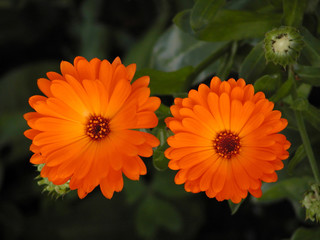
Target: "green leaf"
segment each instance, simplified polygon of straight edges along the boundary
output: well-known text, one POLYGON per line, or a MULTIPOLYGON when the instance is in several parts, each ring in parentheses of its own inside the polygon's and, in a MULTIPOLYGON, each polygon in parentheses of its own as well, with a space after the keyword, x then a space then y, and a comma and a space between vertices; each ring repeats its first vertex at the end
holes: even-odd
POLYGON ((306 154, 303 144, 302 144, 296 149, 295 154, 291 159, 289 162, 287 169, 288 169, 289 174, 293 174, 293 170, 306 156, 306 154))
POLYGON ((309 228, 301 227, 294 232, 294 233, 291 238, 291 240, 313 240, 320 239, 320 227, 309 228))
POLYGON ((236 54, 238 49, 238 45, 236 41, 235 40, 232 44, 231 48, 229 53, 223 55, 223 56, 221 59, 218 70, 216 73, 217 77, 218 75, 220 79, 226 79, 228 76, 229 75, 234 63, 236 54))
POLYGON ((177 27, 178 26, 183 32, 193 35, 193 29, 192 29, 190 24, 191 12, 193 12, 189 9, 179 12, 174 18, 173 21, 177 27))
POLYGON ((312 177, 304 176, 306 177, 298 177, 288 178, 278 182, 271 184, 264 184, 263 187, 263 193, 262 197, 257 200, 260 202, 266 202, 283 199, 286 198, 297 201, 301 201, 303 199, 303 195, 309 188, 309 184, 313 181, 314 181, 312 177), (267 189, 265 188, 268 187, 267 189))
POLYGON ((287 96, 290 92, 292 85, 292 81, 289 79, 285 81, 277 91, 270 99, 270 100, 274 102, 278 102, 281 99, 287 96))
POLYGON ((308 84, 306 84, 302 83, 297 89, 298 96, 299 98, 308 99, 309 96, 312 88, 313 87, 308 84))
POLYGON ((311 104, 308 104, 308 107, 303 110, 303 115, 304 115, 306 120, 314 127, 319 131, 320 131, 320 110, 311 104))
POLYGON ((231 215, 234 215, 239 209, 244 200, 243 199, 240 203, 236 204, 234 203, 230 200, 228 200, 228 204, 231 212, 231 215))
POLYGON ((291 105, 291 108, 298 111, 302 111, 307 109, 309 105, 308 101, 307 99, 302 97, 297 97, 299 98, 294 99, 291 105))
POLYGON ((303 48, 301 53, 304 57, 311 65, 316 67, 320 67, 320 40, 315 37, 305 28, 301 28, 301 33, 303 37, 303 39, 305 43, 305 47, 303 48))
POLYGON ((271 29, 275 27, 280 25, 281 19, 281 14, 263 13, 259 13, 247 11, 229 10, 220 10, 216 17, 207 27, 202 30, 196 32, 195 34, 199 39, 207 41, 221 41, 240 40, 244 39, 251 38, 263 37, 266 32, 271 29))
POLYGON ((141 237, 149 239, 155 239, 156 234, 160 228, 164 228, 172 232, 177 232, 181 229, 182 225, 182 220, 181 216, 174 206, 170 203, 150 195, 148 195, 138 208, 137 211, 136 221, 135 221, 138 233, 141 237))
POLYGON ((297 68, 296 66, 295 71, 298 76, 298 80, 311 85, 319 87, 320 85, 320 68, 318 67, 307 66, 297 65, 297 68))
POLYGON ((151 90, 151 94, 154 95, 169 95, 178 92, 183 92, 186 78, 193 70, 193 67, 189 66, 181 69, 177 71, 171 72, 164 72, 152 69, 143 69, 137 72, 135 76, 137 78, 141 77, 142 76, 150 76, 150 82, 149 86, 151 90))
POLYGON ((253 48, 244 60, 241 66, 240 67, 239 75, 240 77, 245 79, 247 83, 253 83, 256 78, 262 73, 266 66, 266 61, 264 55, 263 45, 263 41, 261 41, 253 48))
POLYGON ((204 29, 209 23, 213 21, 220 9, 225 5, 226 1, 224 0, 198 0, 195 4, 192 10, 191 15, 190 22, 191 26, 194 31, 198 31, 204 29))
MULTIPOLYGON (((174 25, 166 31, 159 39, 154 48, 153 53, 153 68, 164 71, 176 71, 184 67, 189 66, 195 66, 199 65, 202 61, 221 49, 228 44, 225 42, 219 42, 213 43, 209 42, 201 41, 188 34, 187 34, 174 25)), ((211 66, 211 70, 216 68, 211 66)))
POLYGON ((136 63, 137 67, 137 69, 140 69, 144 67, 149 67, 150 63, 151 53, 154 45, 157 40, 162 32, 162 26, 154 26, 156 27, 151 27, 151 28, 130 50, 126 56, 124 62, 125 65, 128 65, 132 63, 136 63))
POLYGON ((303 18, 303 16, 307 1, 295 0, 283 0, 283 12, 284 21, 285 25, 289 26, 298 27, 301 25, 303 18))
POLYGON ((265 75, 256 80, 254 84, 254 88, 256 92, 258 91, 262 91, 266 94, 270 94, 274 92, 280 86, 281 82, 281 75, 279 74, 274 74, 272 75, 265 75))

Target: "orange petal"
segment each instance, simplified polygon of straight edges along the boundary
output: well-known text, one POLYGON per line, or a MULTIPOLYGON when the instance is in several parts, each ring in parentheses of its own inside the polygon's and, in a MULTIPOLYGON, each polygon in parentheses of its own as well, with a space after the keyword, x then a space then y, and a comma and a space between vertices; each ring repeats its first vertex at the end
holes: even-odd
POLYGON ((130 82, 132 80, 134 75, 136 71, 136 64, 131 64, 126 67, 127 73, 127 78, 130 82))
POLYGON ((147 87, 149 85, 150 81, 150 77, 148 76, 144 76, 142 77, 141 77, 135 80, 132 84, 132 90, 134 91, 139 88, 143 87, 147 87))
POLYGON ((184 156, 185 157, 180 158, 178 164, 181 169, 187 169, 204 161, 207 159, 211 158, 212 159, 214 157, 215 153, 212 149, 211 151, 206 151, 194 152, 184 156))
POLYGON ((212 149, 212 141, 209 139, 195 135, 190 133, 186 133, 182 132, 183 133, 178 133, 173 136, 169 137, 167 140, 168 144, 172 147, 178 148, 181 147, 207 147, 208 149, 212 149))
MULTIPOLYGON (((182 123, 181 127, 182 127, 181 131, 183 131, 183 130, 194 134, 200 136, 205 136, 209 139, 214 139, 217 133, 212 129, 214 128, 209 128, 208 124, 206 125, 202 124, 194 119, 190 118, 184 118, 182 121, 182 123)), ((172 126, 172 122, 171 125, 169 126, 172 126)))
POLYGON ((46 74, 48 78, 52 81, 53 80, 64 80, 64 77, 62 75, 55 72, 47 72, 47 74, 46 74))
POLYGON ((227 93, 222 93, 219 100, 219 104, 221 116, 224 126, 226 130, 230 130, 230 100, 229 95, 225 94, 227 93))
POLYGON ((225 184, 227 174, 228 162, 226 161, 229 161, 224 159, 220 159, 217 161, 219 164, 212 180, 212 184, 211 186, 214 190, 214 191, 218 193, 219 192, 222 190, 225 184))
POLYGON ((236 157, 231 163, 232 171, 236 182, 240 189, 246 190, 248 189, 250 185, 250 181, 249 178, 250 178, 245 170, 239 162, 239 161, 236 157))
POLYGON ((47 79, 43 78, 39 78, 41 79, 38 79, 37 83, 39 88, 46 96, 51 97, 52 95, 51 91, 50 90, 51 81, 47 79))
POLYGON ((26 137, 32 140, 34 137, 40 133, 42 132, 34 129, 29 129, 25 131, 24 134, 26 137))
POLYGON ((50 88, 53 95, 57 98, 61 100, 66 104, 81 114, 87 115, 88 110, 91 110, 88 105, 86 105, 84 101, 82 101, 81 97, 78 95, 79 91, 75 92, 75 89, 72 87, 66 82, 60 80, 56 80, 55 82, 54 80, 50 88))
POLYGON ((200 122, 208 128, 211 129, 211 133, 216 132, 218 132, 224 129, 224 126, 219 113, 212 115, 208 110, 201 106, 198 105, 194 107, 194 111, 193 115, 197 116, 195 118, 195 119, 200 122))
POLYGON ((126 100, 129 95, 131 91, 131 86, 128 81, 122 80, 120 82, 119 80, 117 84, 115 87, 114 91, 113 91, 108 104, 106 113, 109 118, 112 118, 120 109, 126 100))
MULTIPOLYGON (((76 80, 79 76, 76 70, 72 64, 66 61, 62 61, 60 65, 61 72, 63 76, 67 75, 67 74, 72 76, 76 78, 76 80)), ((54 78, 50 80, 56 80, 61 79, 56 77, 58 76, 51 76, 54 78)))
POLYGON ((139 111, 153 111, 157 110, 160 106, 161 102, 160 98, 156 97, 149 97, 147 101, 148 102, 145 102, 140 108, 139 106, 139 111))
POLYGON ((219 92, 221 81, 218 77, 217 78, 216 76, 212 78, 210 84, 210 88, 214 93, 218 94, 219 92))
POLYGON ((144 166, 144 162, 140 163, 138 162, 142 160, 141 159, 136 157, 131 157, 133 158, 129 158, 124 161, 123 170, 123 172, 129 179, 134 180, 139 180, 140 174, 146 172, 146 168, 141 169, 141 165, 143 164, 144 166))
POLYGON ((136 128, 153 128, 157 126, 158 124, 158 119, 154 112, 141 112, 137 114, 137 123, 135 127, 136 128))
POLYGON ((30 159, 30 162, 34 164, 41 164, 46 162, 44 158, 43 159, 42 155, 37 153, 37 155, 35 152, 35 155, 34 153, 30 159))
POLYGON ((231 90, 231 94, 230 96, 233 101, 236 100, 242 101, 244 96, 244 92, 243 88, 237 87, 236 87, 231 90))
POLYGON ((254 88, 252 84, 249 84, 245 86, 244 89, 244 95, 243 102, 248 101, 252 99, 254 95, 254 88))
POLYGON ((96 78, 94 70, 90 64, 87 60, 83 58, 84 59, 80 59, 75 65, 75 67, 79 75, 78 79, 85 80, 83 79, 91 80, 95 80, 96 78))
POLYGON ((92 71, 93 71, 94 79, 98 79, 99 78, 99 74, 101 62, 101 60, 97 58, 92 58, 94 59, 90 60, 90 63, 89 61, 92 71))
POLYGON ((219 92, 220 97, 222 93, 227 93, 229 96, 230 90, 231 92, 231 87, 229 83, 230 82, 224 81, 222 81, 220 85, 219 92))
MULTIPOLYGON (((216 121, 216 125, 214 125, 218 132, 224 130, 224 126, 222 118, 220 113, 219 106, 219 98, 217 94, 213 93, 209 93, 208 98, 208 103, 211 114, 214 118, 216 121)), ((201 119, 205 119, 207 118, 202 118, 201 116, 201 119)))

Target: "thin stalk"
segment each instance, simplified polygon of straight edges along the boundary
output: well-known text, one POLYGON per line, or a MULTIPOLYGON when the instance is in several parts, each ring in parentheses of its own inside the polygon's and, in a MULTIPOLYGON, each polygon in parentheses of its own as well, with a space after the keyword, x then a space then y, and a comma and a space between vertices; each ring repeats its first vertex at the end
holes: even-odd
POLYGON ((227 78, 229 74, 234 62, 234 58, 236 54, 238 46, 237 41, 234 41, 232 44, 230 53, 226 55, 228 56, 227 57, 228 61, 224 64, 223 68, 218 75, 220 79, 224 80, 225 79, 227 78))
POLYGON ((198 65, 197 65, 195 69, 186 79, 185 85, 185 89, 187 90, 191 87, 194 80, 199 74, 211 64, 221 57, 230 47, 231 45, 231 41, 230 43, 225 45, 208 57, 198 65))
MULTIPOLYGON (((297 123, 300 134, 304 147, 305 150, 308 157, 311 168, 315 179, 317 183, 320 183, 320 175, 318 166, 312 149, 310 140, 307 132, 306 129, 303 117, 301 111, 295 110, 294 108, 294 112, 296 119, 297 123)), ((293 83, 292 94, 293 99, 297 99, 298 97, 297 88, 292 67, 293 66, 289 66, 289 80, 290 78, 293 83)))

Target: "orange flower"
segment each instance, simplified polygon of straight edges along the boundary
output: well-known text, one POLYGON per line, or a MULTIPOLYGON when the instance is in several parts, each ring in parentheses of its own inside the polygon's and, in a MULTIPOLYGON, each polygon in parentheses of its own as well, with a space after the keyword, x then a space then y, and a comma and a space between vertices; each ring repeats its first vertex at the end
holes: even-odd
POLYGON ((73 65, 65 60, 61 62, 61 75, 54 72, 47 72, 48 79, 42 78, 38 80, 39 89, 47 96, 32 96, 29 100, 30 105, 37 112, 30 112, 24 115, 31 129, 25 131, 25 136, 32 139, 31 151, 35 152, 30 161, 34 164, 45 164, 41 171, 41 177, 47 177, 54 185, 60 185, 69 182, 70 189, 77 189, 79 197, 83 198, 99 184, 103 195, 107 198, 112 198, 114 191, 121 191, 123 187, 123 172, 129 179, 138 180, 140 175, 147 173, 145 165, 139 156, 149 157, 153 154, 152 147, 159 146, 159 140, 151 134, 134 130, 142 128, 153 128, 159 123, 154 111, 160 106, 160 99, 156 97, 150 97, 149 77, 145 76, 130 84, 136 69, 135 63, 125 67, 117 57, 111 65, 107 60, 92 59, 89 63, 84 57, 75 57, 73 65))
POLYGON ((215 76, 211 81, 210 88, 202 83, 197 90, 190 90, 187 99, 175 98, 175 105, 171 106, 171 112, 173 116, 166 119, 166 124, 174 134, 166 140, 170 146, 165 152, 165 156, 169 159, 169 167, 174 170, 179 170, 175 177, 175 184, 184 184, 186 191, 196 193, 204 190, 209 198, 215 197, 218 201, 230 199, 233 203, 238 203, 247 196, 248 191, 255 197, 260 197, 262 193, 261 188, 261 181, 268 182, 273 182, 277 180, 277 175, 275 171, 283 168, 282 160, 288 158, 287 148, 291 147, 285 136, 277 133, 287 127, 287 120, 283 119, 279 111, 273 110, 274 104, 266 99, 262 92, 255 93, 252 84, 247 85, 243 79, 236 80, 232 79, 223 82, 215 76))

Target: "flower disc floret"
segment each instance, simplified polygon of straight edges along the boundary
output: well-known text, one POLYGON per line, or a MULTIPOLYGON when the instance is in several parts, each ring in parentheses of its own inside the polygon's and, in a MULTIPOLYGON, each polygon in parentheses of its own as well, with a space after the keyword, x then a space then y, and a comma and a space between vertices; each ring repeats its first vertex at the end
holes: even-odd
POLYGON ((107 119, 103 117, 99 116, 90 116, 86 125, 86 133, 91 139, 96 140, 101 140, 105 138, 110 132, 109 123, 110 121, 107 119))
POLYGON ((238 154, 240 150, 240 141, 238 136, 237 135, 230 132, 224 131, 225 132, 220 132, 217 136, 213 141, 213 144, 214 148, 216 151, 221 157, 229 159, 234 155, 238 154))

